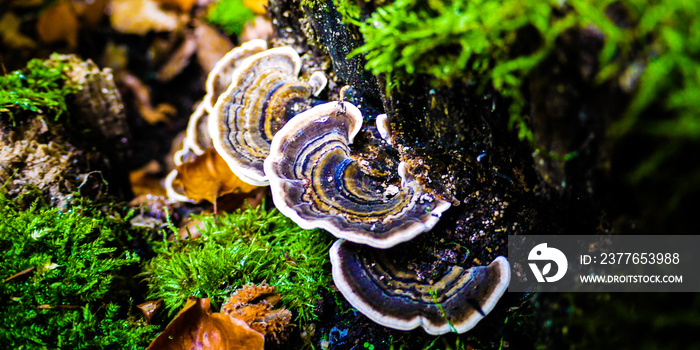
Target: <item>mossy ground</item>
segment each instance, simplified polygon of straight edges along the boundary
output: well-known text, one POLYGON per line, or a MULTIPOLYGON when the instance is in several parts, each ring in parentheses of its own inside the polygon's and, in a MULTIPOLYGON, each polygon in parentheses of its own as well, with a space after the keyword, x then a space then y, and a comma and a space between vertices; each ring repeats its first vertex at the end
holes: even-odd
POLYGON ((147 264, 143 274, 149 285, 149 299, 163 299, 170 315, 180 309, 190 296, 211 298, 214 308, 220 307, 227 297, 236 289, 251 283, 259 284, 264 281, 273 286, 282 297, 281 305, 295 313, 295 320, 304 325, 316 319, 315 305, 320 299, 319 290, 330 288, 331 284, 328 251, 333 237, 321 230, 304 230, 274 209, 268 210, 261 206, 256 208, 249 208, 229 214, 225 213, 215 216, 195 216, 193 220, 199 220, 201 238, 159 242, 155 244, 156 257, 147 264))
POLYGON ((4 312, 0 314, 3 339, 15 348, 30 348, 56 345, 60 348, 144 348, 191 296, 212 298, 216 310, 238 288, 246 284, 266 282, 274 286, 282 298, 281 305, 294 313, 296 326, 303 327, 318 320, 317 310, 322 290, 332 294, 328 250, 333 238, 321 230, 305 231, 273 209, 250 208, 236 213, 197 217, 201 224, 201 238, 170 241, 158 238, 164 236, 133 228, 127 223, 134 211, 121 215, 118 210, 103 212, 104 206, 96 206, 78 197, 64 209, 49 208, 40 195, 31 201, 25 197, 13 201, 0 194, 0 214, 4 218, 0 225, 0 267, 7 272, 0 286, 4 312), (135 307, 138 302, 162 298, 168 311, 160 313, 155 324, 149 325, 135 307), (146 237, 153 237, 150 242, 153 252, 142 245, 146 237), (144 280, 148 286, 148 292, 142 289, 144 280), (28 208, 20 203, 32 203, 28 208), (27 269, 16 277, 9 277, 27 269))
POLYGON ((361 10, 372 7, 348 0, 337 0, 337 4, 347 23, 358 26, 366 43, 351 55, 364 54, 368 61, 366 67, 376 75, 385 74, 394 85, 411 80, 411 76, 425 74, 433 77, 436 87, 463 78, 483 86, 491 85, 504 96, 513 99, 511 110, 513 123, 518 120, 524 104, 523 85, 533 68, 540 64, 552 53, 558 37, 567 30, 593 28, 605 41, 599 53, 599 67, 596 78, 598 84, 625 74, 624 79, 640 79, 638 88, 624 120, 612 129, 616 134, 628 130, 645 107, 661 99, 669 110, 679 110, 679 123, 668 121, 656 127, 657 133, 676 133, 687 137, 695 133, 694 125, 700 103, 697 98, 697 75, 693 73, 698 65, 700 44, 697 40, 699 5, 693 0, 655 2, 640 0, 616 2, 609 0, 556 2, 552 1, 481 0, 477 1, 452 0, 434 1, 400 0, 378 6, 375 12, 368 13, 361 10), (625 10, 622 18, 614 16, 610 6, 621 4, 625 10), (635 57, 641 60, 630 65, 630 59, 635 57), (675 77, 681 79, 681 84, 674 84, 675 77))
POLYGON ((47 348, 52 347, 76 349, 102 348, 113 349, 142 349, 157 332, 157 327, 146 324, 140 315, 134 314, 133 304, 139 299, 134 289, 137 283, 133 274, 139 269, 140 257, 128 249, 126 243, 134 233, 126 222, 127 218, 114 213, 104 213, 96 207, 78 199, 62 210, 49 207, 40 196, 31 201, 31 206, 24 208, 20 203, 27 200, 10 201, 0 191, 0 215, 3 219, 0 223, 0 269, 3 273, 0 292, 3 311, 0 315, 0 338, 5 347, 17 349, 47 348), (22 271, 27 271, 15 277, 10 277, 22 271))

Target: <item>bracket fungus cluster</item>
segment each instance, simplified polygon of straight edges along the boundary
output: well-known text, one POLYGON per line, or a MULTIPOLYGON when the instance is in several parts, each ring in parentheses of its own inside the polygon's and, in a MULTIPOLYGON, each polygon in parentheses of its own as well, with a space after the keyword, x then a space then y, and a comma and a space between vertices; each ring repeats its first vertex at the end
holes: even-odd
MULTIPOLYGON (((313 99, 326 87, 327 79, 323 73, 315 72, 300 80, 301 58, 290 46, 265 50, 264 42, 248 42, 225 56, 207 80, 207 97, 191 118, 184 147, 175 158, 178 163, 189 153, 200 154, 211 145, 240 179, 255 186, 269 185, 276 208, 304 229, 323 228, 339 238, 330 251, 334 280, 340 291, 353 306, 376 322, 388 327, 405 330, 422 326, 429 334, 442 334, 450 331, 465 332, 490 311, 507 287, 510 277, 509 265, 504 257, 498 257, 490 265, 473 267, 467 270, 455 265, 436 283, 419 282, 410 272, 387 259, 384 251, 433 228, 451 204, 425 192, 401 161, 396 168, 401 183, 366 173, 353 155, 350 145, 363 127, 363 114, 354 104, 340 101, 324 102, 313 99)), ((385 113, 374 117, 379 135, 391 147, 390 126, 385 113)))
POLYGON ((299 81, 297 77, 301 68, 301 59, 292 47, 281 47, 267 50, 247 58, 232 74, 232 82, 226 91, 220 95, 213 109, 214 113, 209 117, 208 128, 215 149, 226 161, 237 176, 252 184, 260 186, 267 185, 267 180, 263 168, 263 163, 269 152, 270 143, 274 135, 288 119, 288 110, 295 110, 290 104, 301 102, 309 98, 312 94, 317 95, 325 87, 327 80, 324 74, 319 72, 312 75, 308 82, 299 81))
POLYGON ((206 85, 206 94, 198 107, 189 119, 186 135, 183 145, 183 149, 175 154, 175 163, 179 165, 185 160, 190 152, 196 155, 200 155, 204 153, 204 149, 212 147, 212 140, 207 130, 209 115, 213 113, 213 108, 218 98, 231 84, 232 73, 236 68, 242 64, 243 60, 251 56, 267 49, 267 43, 263 40, 251 40, 236 48, 227 53, 223 58, 219 60, 210 73, 207 78, 206 85))

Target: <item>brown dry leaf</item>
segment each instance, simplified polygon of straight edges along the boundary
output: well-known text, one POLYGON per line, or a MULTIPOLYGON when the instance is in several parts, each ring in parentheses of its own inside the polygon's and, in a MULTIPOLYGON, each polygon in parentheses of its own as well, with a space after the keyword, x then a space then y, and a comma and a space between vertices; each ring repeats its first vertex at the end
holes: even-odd
POLYGON ((20 31, 20 27, 22 23, 19 17, 12 12, 7 11, 0 19, 0 36, 4 44, 11 48, 18 49, 26 48, 27 49, 32 49, 36 47, 36 43, 30 38, 24 35, 20 31))
POLYGON ((264 339, 263 335, 250 328, 245 322, 218 313, 210 314, 210 300, 206 298, 202 299, 190 297, 185 306, 158 337, 150 344, 147 350, 165 350, 216 349, 247 350, 262 350, 264 345, 264 339))
POLYGON ((274 31, 271 22, 263 16, 256 16, 253 20, 248 22, 245 26, 240 36, 240 41, 243 42, 249 41, 255 39, 262 39, 266 40, 272 36, 274 31))
POLYGON ((217 197, 225 194, 237 192, 242 193, 246 193, 258 188, 256 186, 248 184, 239 179, 230 169, 222 157, 212 148, 207 148, 203 154, 196 157, 193 161, 184 163, 176 167, 178 174, 172 184, 182 186, 185 196, 197 202, 205 199, 214 204, 217 197))
POLYGON ((186 219, 186 224, 182 225, 178 232, 180 239, 195 239, 201 237, 200 230, 204 230, 205 226, 201 221, 195 220, 187 220, 193 218, 189 215, 186 219))
POLYGON ((157 175, 161 168, 158 162, 153 160, 140 168, 129 172, 129 179, 134 196, 137 197, 150 194, 159 196, 167 194, 161 183, 160 179, 157 175))
POLYGON ((274 305, 281 300, 281 296, 275 292, 275 287, 264 282, 259 285, 248 285, 241 288, 231 295, 225 304, 221 307, 221 313, 244 321, 253 329, 263 334, 268 335, 278 343, 282 342, 288 335, 290 330, 291 312, 285 308, 273 309, 274 305))
POLYGON ((275 293, 275 287, 271 286, 266 283, 262 283, 259 285, 247 285, 237 290, 231 295, 223 307, 223 309, 234 308, 240 304, 246 304, 256 299, 266 299, 270 304, 274 304, 280 300, 279 294, 275 293))
POLYGON ((189 12, 195 4, 197 0, 157 0, 160 4, 166 6, 164 7, 176 8, 181 11, 185 12, 189 12))
POLYGON ((152 319, 158 312, 163 306, 163 300, 154 300, 152 301, 147 301, 143 303, 137 305, 137 307, 142 313, 149 323, 150 323, 152 319))
POLYGON ((243 2, 244 6, 251 10, 253 12, 258 15, 264 15, 266 12, 265 6, 269 5, 268 4, 268 0, 243 0, 243 2))
POLYGON ((181 45, 173 52, 169 56, 168 60, 164 63, 156 74, 156 79, 162 82, 168 82, 181 73, 189 64, 192 56, 195 52, 197 48, 196 40, 194 34, 190 33, 187 33, 181 45))
POLYGON ((107 3, 107 0, 101 0, 81 1, 73 0, 73 4, 77 13, 81 19, 81 23, 85 24, 90 28, 94 28, 98 27, 104 16, 107 3))
POLYGON ((131 34, 144 35, 150 31, 161 32, 175 31, 181 27, 186 23, 186 16, 182 17, 178 13, 160 8, 158 4, 152 0, 111 0, 109 4, 109 17, 113 28, 119 32, 127 34, 131 34))
POLYGON ((41 13, 36 24, 36 28, 39 39, 45 43, 49 43, 66 42, 71 49, 77 47, 78 41, 78 34, 80 26, 76 12, 71 3, 64 1, 59 1, 41 13))
POLYGON ((149 105, 145 106, 143 105, 138 108, 141 115, 149 124, 154 125, 160 122, 168 121, 169 116, 174 116, 177 111, 173 106, 167 103, 160 103, 153 108, 149 105))

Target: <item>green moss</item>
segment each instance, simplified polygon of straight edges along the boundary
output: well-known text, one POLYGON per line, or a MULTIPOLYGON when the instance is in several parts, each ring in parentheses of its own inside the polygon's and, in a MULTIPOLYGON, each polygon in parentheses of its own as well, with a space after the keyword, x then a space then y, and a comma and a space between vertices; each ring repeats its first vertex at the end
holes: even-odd
POLYGON ((49 208, 39 200, 34 200, 32 205, 25 209, 20 204, 26 197, 11 202, 0 192, 0 262, 0 270, 4 275, 0 284, 0 340, 5 347, 14 349, 55 347, 70 349, 102 348, 125 349, 143 348, 154 336, 154 327, 138 323, 135 317, 129 315, 129 306, 132 300, 129 294, 131 269, 138 268, 139 256, 126 250, 118 238, 126 226, 122 219, 104 214, 77 200, 65 211, 49 208), (34 269, 15 277, 9 277, 28 269, 34 269))
POLYGON ((254 18, 254 13, 244 5, 242 0, 219 0, 210 7, 207 16, 207 20, 211 23, 219 27, 229 35, 236 34, 240 34, 243 29, 246 22, 254 18))
MULTIPOLYGON (((650 38, 644 47, 649 54, 648 62, 634 68, 642 71, 637 90, 623 118, 610 126, 609 134, 614 137, 622 137, 630 133, 649 137, 649 143, 660 145, 629 174, 629 181, 634 184, 657 177, 660 169, 674 168, 687 169, 686 165, 679 167, 673 163, 684 154, 693 154, 700 137, 700 3, 688 0, 674 1, 665 1, 651 5, 638 0, 630 2, 639 14, 638 25, 635 33, 638 38, 650 38), (661 104, 667 115, 660 116, 657 111, 652 115, 645 113, 654 103, 661 104)), ((668 209, 674 210, 682 194, 700 190, 697 180, 699 169, 693 168, 681 174, 676 174, 673 180, 675 197, 668 202, 668 209), (691 181, 675 182, 678 178, 691 181)))
MULTIPOLYGON (((491 84, 504 95, 513 99, 516 106, 511 112, 518 113, 523 101, 520 89, 524 76, 550 52, 557 36, 565 30, 583 22, 594 15, 581 15, 573 12, 566 16, 557 16, 558 5, 554 1, 482 0, 478 1, 456 0, 439 1, 399 0, 380 8, 365 21, 360 21, 348 0, 340 0, 339 8, 346 18, 358 25, 367 43, 352 53, 366 55, 368 68, 375 74, 385 74, 393 78, 395 85, 415 74, 426 74, 432 76, 435 84, 448 84, 455 79, 467 79, 477 82, 482 86, 491 84), (541 35, 541 42, 525 48, 518 48, 519 30, 534 29, 541 35)), ((596 1, 591 8, 604 8, 609 1, 596 1)), ((603 16, 597 19, 608 20, 603 16)))
POLYGON ((700 122, 696 122, 700 109, 700 80, 698 56, 700 52, 699 4, 693 0, 651 2, 647 0, 623 1, 635 26, 620 28, 606 16, 605 11, 612 0, 583 0, 567 1, 564 8, 556 1, 484 0, 399 0, 380 8, 366 20, 361 21, 358 8, 351 0, 337 0, 339 10, 347 21, 358 26, 367 43, 352 53, 367 55, 367 67, 375 74, 384 74, 391 78, 393 87, 415 74, 432 75, 436 84, 448 84, 455 79, 467 79, 484 86, 490 84, 505 96, 511 98, 511 125, 521 125, 521 138, 532 138, 525 128, 522 116, 524 100, 521 90, 526 76, 551 53, 557 37, 567 29, 595 27, 603 34, 605 41, 599 56, 600 68, 597 77, 598 84, 619 77, 631 55, 632 47, 644 47, 641 52, 649 52, 649 63, 643 70, 640 84, 624 121, 615 126, 612 131, 619 134, 631 129, 636 123, 638 115, 653 102, 663 98, 668 110, 679 114, 678 121, 649 126, 654 132, 696 138, 700 135, 700 122), (529 46, 522 48, 520 32, 535 29, 541 42, 532 42, 532 37, 527 38, 529 46))
POLYGON ((199 216, 194 219, 202 221, 201 238, 189 240, 165 241, 156 250, 158 256, 150 261, 146 269, 150 298, 163 299, 170 313, 179 310, 189 296, 208 297, 219 307, 227 297, 238 288, 249 283, 259 283, 264 281, 275 286, 282 297, 282 305, 296 313, 296 319, 303 323, 315 319, 314 304, 320 297, 319 290, 331 285, 328 252, 333 237, 321 230, 303 230, 275 209, 268 211, 261 206, 229 214, 218 215, 216 219, 211 216, 199 216))
POLYGON ((66 84, 67 77, 64 73, 64 64, 60 62, 56 65, 48 65, 41 59, 31 59, 24 70, 14 71, 0 78, 0 118, 10 118, 14 123, 14 115, 19 111, 26 111, 51 115, 57 120, 67 112, 66 97, 80 88, 66 84))
POLYGON ((339 8, 346 19, 359 26, 366 43, 351 54, 364 54, 368 60, 367 67, 375 74, 385 74, 391 80, 389 86, 395 87, 415 74, 425 74, 433 77, 433 85, 445 85, 456 79, 465 79, 483 86, 491 85, 504 96, 510 99, 511 127, 518 126, 521 139, 533 139, 522 116, 525 100, 521 90, 525 76, 552 51, 557 37, 567 29, 586 26, 590 24, 602 29, 605 35, 610 38, 601 54, 602 63, 609 62, 616 50, 623 46, 620 42, 624 36, 624 32, 618 28, 602 12, 611 1, 605 0, 566 2, 575 9, 562 15, 563 10, 556 1, 486 0, 469 1, 465 0, 399 0, 380 8, 364 21, 360 21, 350 0, 339 0, 339 8), (522 44, 523 32, 534 30, 539 36, 539 42, 528 35, 529 46, 522 44))
POLYGON ((700 139, 700 84, 700 3, 690 0, 667 0, 652 4, 646 1, 637 0, 628 2, 638 17, 638 24, 635 29, 633 38, 645 44, 645 51, 649 53, 647 66, 633 67, 643 71, 637 91, 623 120, 611 127, 610 132, 615 135, 620 135, 638 126, 652 134, 683 139, 700 139), (639 116, 649 105, 659 100, 664 101, 667 110, 678 116, 671 120, 660 120, 641 126, 639 116))

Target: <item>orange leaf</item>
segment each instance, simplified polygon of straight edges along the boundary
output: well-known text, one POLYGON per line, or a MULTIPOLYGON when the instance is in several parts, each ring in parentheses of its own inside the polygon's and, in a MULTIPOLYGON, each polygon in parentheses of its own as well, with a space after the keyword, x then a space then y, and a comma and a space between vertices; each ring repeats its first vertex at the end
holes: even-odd
POLYGON ((149 323, 150 323, 152 319, 155 315, 161 308, 163 304, 163 300, 153 300, 151 301, 147 301, 143 303, 137 305, 137 307, 142 313, 149 323))
POLYGON ((269 286, 264 282, 259 285, 250 285, 244 286, 231 295, 221 309, 221 314, 225 314, 232 318, 243 320, 253 329, 275 340, 278 344, 286 339, 290 330, 291 312, 285 308, 273 309, 275 304, 281 299, 281 296, 275 292, 275 286, 269 286))
POLYGON ((159 3, 167 7, 171 7, 179 9, 181 11, 185 12, 189 12, 195 4, 197 0, 157 0, 159 3))
POLYGON ((159 336, 151 342, 147 350, 190 350, 217 349, 248 350, 262 350, 264 345, 264 336, 250 328, 245 322, 220 314, 211 314, 210 307, 210 301, 207 297, 203 299, 190 297, 184 307, 159 336))
POLYGON ((258 15, 265 15, 266 11, 265 6, 269 5, 268 4, 268 0, 243 0, 243 2, 244 6, 251 10, 254 13, 258 15))
POLYGON ((36 26, 38 36, 43 43, 52 43, 64 41, 68 43, 69 47, 76 48, 78 41, 78 31, 80 26, 76 14, 70 3, 64 1, 60 1, 46 10, 42 12, 39 16, 36 26))
POLYGON ((246 193, 258 188, 256 186, 248 184, 239 179, 230 169, 225 161, 211 148, 207 148, 202 155, 197 156, 194 160, 179 165, 176 169, 178 173, 172 184, 182 186, 185 196, 193 200, 198 202, 205 199, 214 204, 217 197, 225 194, 237 192, 242 193, 246 193))
POLYGON ((159 196, 167 194, 161 184, 159 178, 155 175, 161 170, 159 165, 156 161, 152 161, 138 169, 134 170, 129 173, 129 179, 134 196, 136 197, 150 194, 159 196))

